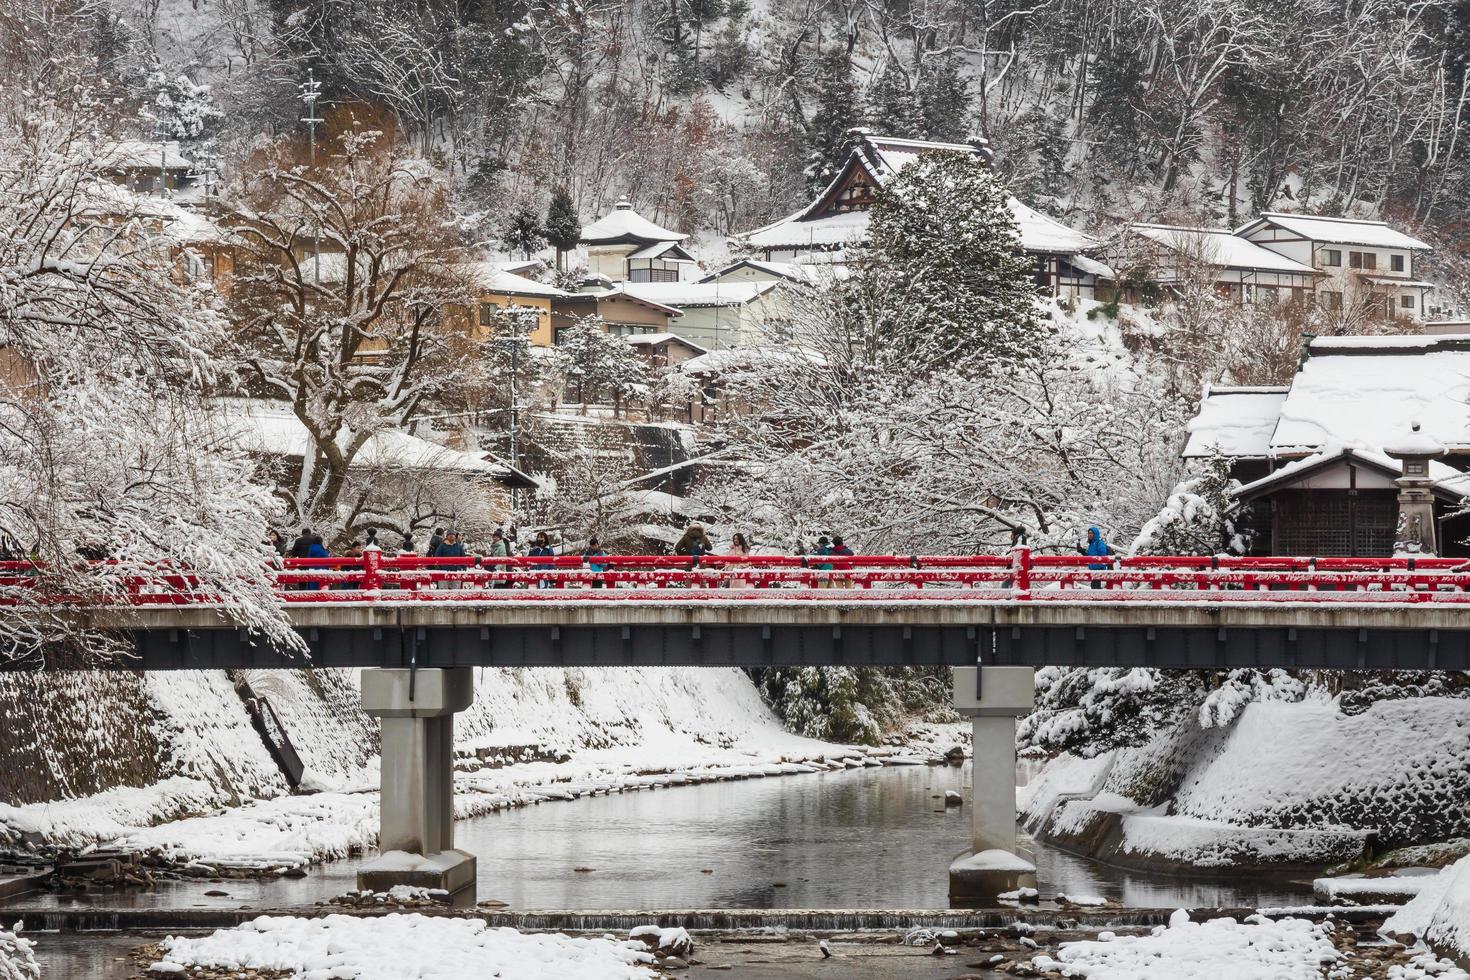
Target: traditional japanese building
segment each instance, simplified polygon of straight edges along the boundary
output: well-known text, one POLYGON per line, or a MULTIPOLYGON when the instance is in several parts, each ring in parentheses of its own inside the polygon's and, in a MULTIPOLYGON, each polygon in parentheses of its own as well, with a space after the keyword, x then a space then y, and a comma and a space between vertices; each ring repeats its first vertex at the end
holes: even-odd
POLYGON ((604 277, 612 282, 677 282, 690 277, 684 270, 693 268, 695 260, 682 244, 688 236, 664 228, 638 214, 629 201, 621 199, 610 213, 583 228, 580 244, 585 247, 589 271, 592 275, 604 277))
MULTIPOLYGON (((758 253, 765 263, 790 264, 834 264, 832 255, 868 241, 869 211, 880 189, 906 165, 927 152, 956 152, 974 155, 988 164, 993 156, 985 141, 969 143, 943 143, 878 136, 855 130, 858 140, 836 177, 810 205, 779 221, 734 237, 735 242, 758 253)), ((1033 259, 1037 284, 1045 294, 1092 298, 1096 275, 1107 273, 1106 265, 1081 253, 1098 245, 1098 241, 1063 224, 1011 197, 1007 200, 1020 232, 1021 249, 1033 259)))
POLYGON ((1235 230, 1234 235, 1312 268, 1315 274, 1313 288, 1317 304, 1329 310, 1364 307, 1381 317, 1423 321, 1435 288, 1434 284, 1416 277, 1416 258, 1431 250, 1427 244, 1379 221, 1266 212, 1235 230))
POLYGON ((1241 486, 1233 494, 1245 526, 1253 530, 1252 553, 1383 558, 1394 553, 1403 463, 1394 456, 1409 433, 1443 448, 1443 454, 1427 462, 1425 477, 1433 497, 1439 554, 1470 557, 1470 517, 1462 512, 1470 487, 1470 335, 1428 336, 1317 337, 1308 344, 1302 364, 1289 386, 1262 388, 1213 387, 1206 390, 1183 453, 1190 459, 1225 456, 1241 486))
POLYGON ((1217 293, 1234 301, 1271 305, 1294 302, 1304 304, 1311 302, 1316 279, 1321 275, 1309 265, 1234 234, 1226 229, 1133 222, 1105 246, 1107 265, 1119 274, 1114 282, 1115 298, 1128 303, 1148 302, 1156 298, 1145 294, 1151 289, 1167 293, 1189 282, 1211 281, 1217 293))

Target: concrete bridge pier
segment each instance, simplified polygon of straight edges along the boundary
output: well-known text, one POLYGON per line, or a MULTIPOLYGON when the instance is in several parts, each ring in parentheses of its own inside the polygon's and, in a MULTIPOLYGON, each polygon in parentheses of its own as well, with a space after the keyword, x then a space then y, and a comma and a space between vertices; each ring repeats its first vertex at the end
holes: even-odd
POLYGON ((363 710, 381 720, 380 855, 359 867, 358 888, 382 891, 399 884, 448 890, 455 904, 473 904, 476 878, 476 857, 453 847, 453 714, 470 706, 473 698, 472 667, 442 669, 370 668, 360 673, 363 710))
POLYGON ((949 869, 950 907, 965 908, 991 905, 1000 893, 1036 885, 1034 866, 1016 853, 1016 720, 1034 706, 1034 670, 1030 667, 957 667, 953 669, 956 710, 971 719, 973 740, 972 799, 972 847, 953 861, 949 869))

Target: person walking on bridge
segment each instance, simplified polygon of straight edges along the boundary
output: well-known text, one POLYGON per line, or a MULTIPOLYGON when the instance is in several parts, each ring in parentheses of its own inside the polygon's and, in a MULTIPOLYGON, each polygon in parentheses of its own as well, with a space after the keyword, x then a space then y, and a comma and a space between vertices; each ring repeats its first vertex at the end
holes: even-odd
MULTIPOLYGON (((829 554, 833 556, 850 558, 854 556, 852 549, 846 545, 842 536, 833 534, 829 550, 829 554)), ((838 577, 831 580, 831 588, 846 588, 851 587, 851 580, 845 577, 838 577)), ((828 564, 829 569, 834 566, 828 564)))
MULTIPOLYGON (((589 572, 599 576, 607 570, 608 566, 606 562, 600 562, 595 559, 607 558, 607 553, 596 536, 592 536, 589 540, 587 546, 583 551, 581 556, 586 564, 589 572)), ((603 588, 605 583, 600 577, 593 580, 591 584, 593 588, 603 588)))
MULTIPOLYGON (((543 558, 555 557, 556 551, 551 545, 549 536, 545 531, 537 532, 534 542, 534 546, 527 552, 528 557, 543 558)), ((532 566, 533 570, 544 571, 553 570, 554 565, 537 563, 532 566)), ((543 589, 551 587, 553 583, 548 579, 544 578, 537 581, 537 589, 543 589)))
MULTIPOLYGON (((1098 526, 1091 526, 1088 531, 1088 536, 1086 544, 1078 549, 1080 553, 1084 554, 1090 557, 1107 558, 1114 556, 1115 552, 1106 542, 1101 531, 1098 526)), ((1094 571, 1105 570, 1109 568, 1109 563, 1090 563, 1087 568, 1094 571)), ((1102 582, 1094 578, 1091 583, 1092 589, 1100 589, 1104 586, 1102 582)))
POLYGON ((299 536, 292 543, 289 553, 289 557, 296 558, 308 558, 313 538, 313 531, 309 528, 303 528, 299 536))

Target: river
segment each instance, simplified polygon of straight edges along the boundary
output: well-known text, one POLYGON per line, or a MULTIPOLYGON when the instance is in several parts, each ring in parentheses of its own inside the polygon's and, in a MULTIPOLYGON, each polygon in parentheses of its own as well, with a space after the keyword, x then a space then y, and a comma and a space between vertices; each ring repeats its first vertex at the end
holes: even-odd
MULTIPOLYGON (((945 808, 942 797, 951 788, 968 796, 969 766, 963 768, 935 767, 872 768, 648 790, 518 808, 458 823, 456 844, 478 856, 478 899, 495 899, 515 909, 803 908, 946 908, 948 864, 968 843, 968 807, 945 808)), ((1041 893, 1102 896, 1131 907, 1274 906, 1311 903, 1310 880, 1202 875, 1186 879, 1136 874, 1104 866, 1024 838, 1022 847, 1036 862, 1041 893)), ((155 889, 81 897, 29 896, 16 904, 57 908, 73 905, 157 908, 264 908, 312 904, 355 888, 355 861, 324 864, 302 879, 161 882, 155 889)))

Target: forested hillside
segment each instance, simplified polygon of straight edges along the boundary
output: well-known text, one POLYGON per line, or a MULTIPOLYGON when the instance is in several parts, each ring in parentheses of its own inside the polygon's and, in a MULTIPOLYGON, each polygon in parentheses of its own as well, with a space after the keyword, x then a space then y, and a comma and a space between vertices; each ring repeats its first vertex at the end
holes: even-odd
POLYGON ((692 233, 745 231, 794 209, 828 174, 852 125, 941 141, 983 136, 997 148, 997 167, 1020 197, 1097 231, 1138 216, 1234 222, 1265 208, 1377 214, 1427 230, 1438 244, 1460 233, 1467 181, 1467 5, 1452 0, 1273 3, 1227 0, 809 0, 788 4, 726 0, 648 2, 515 0, 78 0, 66 5, 31 0, 10 6, 9 45, 62 52, 80 34, 110 80, 198 156, 211 148, 228 159, 260 134, 300 128, 299 84, 314 72, 328 106, 359 99, 386 104, 418 145, 451 165, 471 228, 485 241, 506 232, 518 207, 543 212, 554 188, 565 187, 583 216, 597 215, 624 194, 655 218, 692 233))

